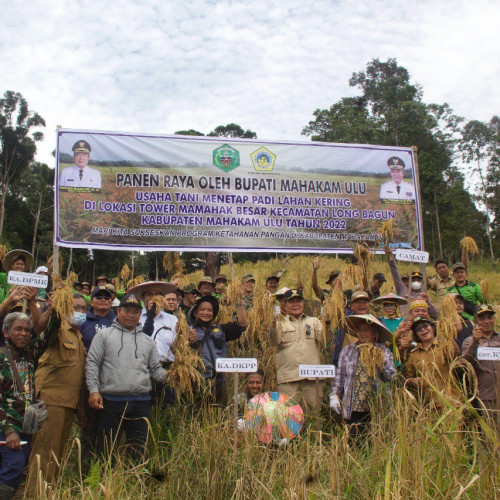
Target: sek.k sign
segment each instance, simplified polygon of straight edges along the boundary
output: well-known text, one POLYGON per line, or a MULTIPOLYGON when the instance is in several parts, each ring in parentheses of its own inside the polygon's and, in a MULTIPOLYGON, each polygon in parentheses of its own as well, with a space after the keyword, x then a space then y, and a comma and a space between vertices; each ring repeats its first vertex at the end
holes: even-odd
POLYGON ((7 283, 12 285, 27 286, 35 288, 46 288, 48 285, 48 276, 39 274, 32 273, 28 273, 13 271, 9 271, 8 275, 8 279, 7 283))
POLYGON ((257 372, 258 367, 256 358, 218 358, 216 361, 216 371, 226 373, 252 373, 257 372))
POLYGON ((429 260, 429 252, 415 250, 395 249, 395 256, 396 260, 403 261, 414 262, 418 263, 427 264, 429 260))

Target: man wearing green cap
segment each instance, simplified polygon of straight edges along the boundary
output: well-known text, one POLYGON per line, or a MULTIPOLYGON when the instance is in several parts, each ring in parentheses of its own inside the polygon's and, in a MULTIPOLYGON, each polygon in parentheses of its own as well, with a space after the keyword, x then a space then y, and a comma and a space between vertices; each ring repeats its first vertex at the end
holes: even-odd
POLYGON ((396 202, 405 203, 411 203, 412 200, 415 200, 415 193, 413 185, 403 181, 405 164, 401 158, 394 156, 387 161, 387 165, 390 170, 392 180, 384 183, 381 185, 380 194, 380 198, 383 203, 392 203, 396 202))
POLYGON ((452 267, 454 283, 447 291, 448 294, 453 293, 461 296, 464 301, 464 309, 463 316, 470 320, 473 318, 476 306, 482 302, 482 295, 480 286, 473 282, 467 280, 468 273, 464 263, 458 262, 452 267))
POLYGON ((90 144, 84 140, 78 140, 73 146, 72 150, 74 153, 74 165, 63 169, 60 175, 59 183, 59 187, 90 188, 101 189, 101 173, 97 170, 88 166, 90 156, 91 148, 90 144))
POLYGON ((243 290, 242 300, 245 306, 246 311, 247 310, 253 307, 253 303, 255 284, 256 282, 254 277, 251 273, 243 276, 242 281, 242 292, 243 290))

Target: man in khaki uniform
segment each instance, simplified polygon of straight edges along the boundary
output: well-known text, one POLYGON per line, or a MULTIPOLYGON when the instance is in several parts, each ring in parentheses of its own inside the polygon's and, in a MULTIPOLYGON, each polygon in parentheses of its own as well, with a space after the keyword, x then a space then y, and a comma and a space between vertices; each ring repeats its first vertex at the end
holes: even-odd
MULTIPOLYGON (((279 322, 276 318, 269 334, 270 345, 277 346, 276 355, 278 391, 283 393, 293 398, 300 404, 315 412, 319 411, 316 399, 316 385, 314 380, 299 378, 299 364, 321 364, 320 353, 321 349, 322 329, 321 321, 315 317, 307 317, 304 313, 304 300, 301 292, 295 288, 284 293, 285 310, 286 314, 280 317, 279 322)), ((322 394, 322 382, 320 382, 320 394, 322 394)))
MULTIPOLYGON (((37 455, 40 455, 40 462, 44 480, 50 483, 54 478, 57 469, 57 465, 52 454, 61 462, 70 434, 76 410, 79 406, 84 380, 86 353, 81 334, 75 326, 75 315, 71 320, 71 325, 65 322, 61 324, 58 335, 41 357, 35 375, 35 386, 37 394, 37 398, 42 400, 47 404, 48 415, 40 430, 35 436, 29 462, 30 471, 29 486, 32 492, 36 489, 38 472, 37 455)), ((86 307, 85 299, 80 294, 74 294, 73 304, 76 311, 80 311, 82 307, 86 307)), ((85 418, 79 411, 79 421, 83 426, 85 418)), ((52 314, 51 305, 45 314, 52 314)))
POLYGON ((453 279, 449 273, 449 267, 447 261, 442 259, 438 259, 434 264, 437 274, 434 278, 427 278, 427 287, 432 290, 436 293, 436 301, 438 304, 441 300, 447 293, 448 288, 452 287, 454 283, 453 279))

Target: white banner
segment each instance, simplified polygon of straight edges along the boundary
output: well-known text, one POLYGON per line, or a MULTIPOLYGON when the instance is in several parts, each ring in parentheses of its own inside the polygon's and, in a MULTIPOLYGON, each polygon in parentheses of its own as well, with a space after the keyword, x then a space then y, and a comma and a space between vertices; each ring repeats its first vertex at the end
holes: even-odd
POLYGON ((500 361, 500 347, 478 347, 477 352, 477 359, 480 360, 485 360, 500 361))
POLYGON ((216 361, 216 371, 223 373, 253 373, 257 371, 258 367, 257 359, 253 358, 218 358, 216 361))
POLYGON ((397 249, 394 251, 396 260, 427 264, 429 260, 429 253, 425 251, 397 249))
POLYGON ((48 276, 40 274, 19 272, 15 271, 9 271, 8 275, 8 279, 7 283, 12 285, 27 286, 37 288, 47 288, 48 284, 48 276))
POLYGON ((313 365, 299 364, 299 377, 304 378, 335 378, 335 365, 313 365))

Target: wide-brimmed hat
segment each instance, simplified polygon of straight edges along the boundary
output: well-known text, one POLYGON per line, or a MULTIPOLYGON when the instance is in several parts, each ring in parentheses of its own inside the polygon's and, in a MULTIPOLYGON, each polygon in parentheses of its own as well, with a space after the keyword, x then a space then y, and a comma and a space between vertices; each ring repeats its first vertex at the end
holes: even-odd
POLYGON ((378 342, 383 343, 388 342, 392 342, 393 335, 388 328, 377 318, 371 314, 364 314, 362 315, 352 315, 347 317, 346 320, 347 324, 352 331, 352 332, 357 338, 357 334, 356 330, 359 325, 363 323, 366 323, 376 328, 378 333, 378 342))
POLYGON ((142 296, 145 292, 158 290, 163 295, 170 293, 176 293, 177 288, 174 284, 160 281, 148 281, 134 286, 127 291, 128 294, 134 294, 140 296, 142 296))
POLYGON ((191 308, 188 313, 188 319, 189 323, 193 324, 195 322, 194 313, 197 309, 203 302, 207 302, 211 304, 213 309, 213 320, 217 317, 219 310, 219 302, 216 297, 210 295, 206 295, 208 296, 203 296, 197 300, 191 308))
POLYGON ((399 305, 403 305, 407 304, 408 300, 400 296, 391 293, 374 299, 372 301, 373 304, 382 304, 386 302, 394 303, 399 305))
POLYGON ((25 266, 26 271, 32 266, 33 262, 33 258, 32 254, 27 251, 20 249, 15 249, 8 252, 4 257, 2 261, 2 265, 4 270, 8 273, 11 269, 12 263, 20 257, 24 258, 25 266))

